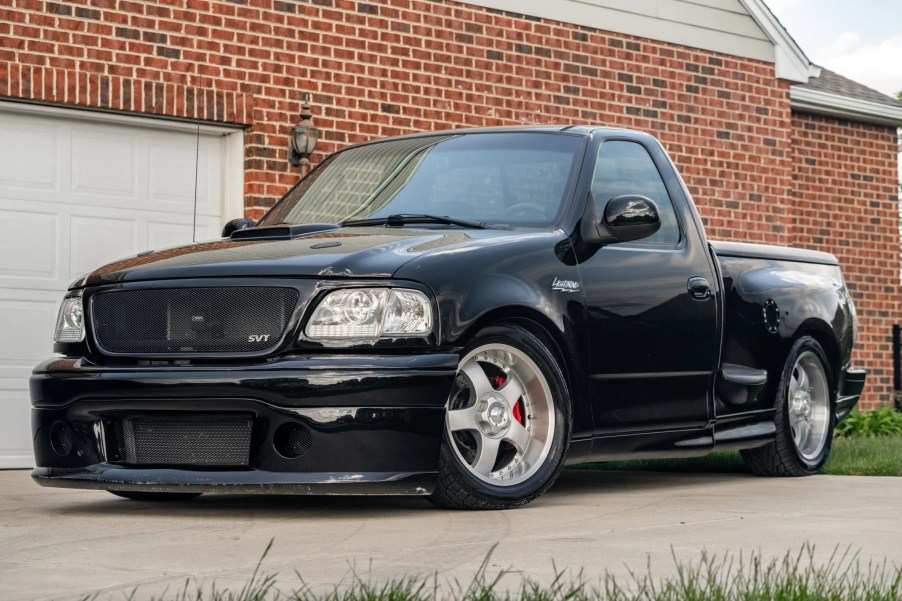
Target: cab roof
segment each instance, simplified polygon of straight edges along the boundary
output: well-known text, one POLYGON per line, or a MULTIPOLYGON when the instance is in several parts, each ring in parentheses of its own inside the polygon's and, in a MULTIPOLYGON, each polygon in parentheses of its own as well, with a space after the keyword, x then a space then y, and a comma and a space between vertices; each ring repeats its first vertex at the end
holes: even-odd
POLYGON ((621 136, 625 135, 639 137, 650 136, 646 133, 636 130, 598 125, 582 125, 518 125, 452 129, 420 132, 406 135, 375 139, 350 146, 348 148, 394 140, 413 139, 434 136, 449 136, 492 133, 563 133, 588 137, 596 135, 607 136, 621 136))

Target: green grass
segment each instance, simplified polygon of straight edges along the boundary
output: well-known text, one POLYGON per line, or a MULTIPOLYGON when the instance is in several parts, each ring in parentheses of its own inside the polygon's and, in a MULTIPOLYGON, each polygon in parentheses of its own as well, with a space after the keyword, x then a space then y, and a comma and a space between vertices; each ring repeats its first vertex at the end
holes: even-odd
MULTIPOLYGON (((514 601, 778 601, 898 601, 902 596, 902 568, 882 563, 862 564, 855 553, 835 551, 826 562, 815 562, 813 546, 807 544, 797 551, 766 562, 758 553, 717 556, 702 552, 698 560, 688 563, 674 557, 675 567, 669 576, 657 577, 649 564, 644 572, 632 572, 630 577, 619 579, 602 570, 594 581, 589 579, 584 569, 573 576, 561 570, 551 584, 543 585, 524 577, 510 585, 510 572, 489 573, 490 552, 470 582, 441 582, 436 574, 430 578, 402 577, 383 583, 373 583, 353 573, 342 583, 325 592, 315 592, 305 585, 287 592, 281 589, 276 575, 261 573, 259 563, 251 579, 239 590, 217 589, 215 583, 204 586, 188 581, 183 588, 171 594, 145 597, 136 589, 128 599, 160 601, 514 601)), ((84 599, 95 601, 100 599, 98 594, 84 599)))
MULTIPOLYGON (((902 476, 902 436, 853 436, 836 438, 828 460, 821 473, 832 475, 876 476, 902 476)), ((697 458, 649 460, 642 459, 588 464, 577 466, 571 469, 601 469, 676 472, 689 473, 743 473, 748 472, 738 452, 723 452, 697 458)))
POLYGON ((833 447, 823 472, 828 474, 839 475, 890 476, 902 477, 902 436, 885 436, 881 437, 841 437, 834 440, 833 447))

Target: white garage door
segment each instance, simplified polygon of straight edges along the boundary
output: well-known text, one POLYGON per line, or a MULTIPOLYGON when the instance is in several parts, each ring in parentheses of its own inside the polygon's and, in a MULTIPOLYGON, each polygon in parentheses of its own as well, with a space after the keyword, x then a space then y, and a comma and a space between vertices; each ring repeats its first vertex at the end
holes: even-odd
POLYGON ((241 132, 204 127, 199 134, 197 126, 72 111, 33 109, 0 104, 0 468, 33 466, 27 377, 35 365, 52 354, 52 330, 62 294, 73 279, 103 264, 142 251, 191 242, 194 231, 198 240, 218 237, 223 221, 241 215, 241 132), (197 168, 196 227, 195 222, 195 164, 197 168))

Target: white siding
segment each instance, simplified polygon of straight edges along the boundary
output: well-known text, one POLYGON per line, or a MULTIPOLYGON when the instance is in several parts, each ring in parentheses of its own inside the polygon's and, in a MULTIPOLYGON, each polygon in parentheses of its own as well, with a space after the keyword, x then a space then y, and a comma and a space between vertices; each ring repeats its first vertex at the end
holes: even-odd
POLYGON ((467 0, 469 4, 570 23, 718 52, 748 58, 774 62, 775 58, 774 44, 756 20, 739 0, 476 0, 467 0))

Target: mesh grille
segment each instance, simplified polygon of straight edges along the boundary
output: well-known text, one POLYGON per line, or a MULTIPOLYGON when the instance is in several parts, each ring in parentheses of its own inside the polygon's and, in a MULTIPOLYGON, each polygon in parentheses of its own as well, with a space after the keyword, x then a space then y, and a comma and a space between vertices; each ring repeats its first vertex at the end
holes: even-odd
POLYGON ((155 416, 126 417, 118 421, 116 428, 120 459, 125 463, 139 465, 245 466, 249 464, 249 457, 252 423, 252 418, 248 416, 222 415, 169 415, 155 416))
POLYGON ((298 291, 291 288, 263 287, 209 287, 120 291, 101 293, 93 296, 90 301, 93 334, 100 349, 105 353, 134 355, 182 353, 259 352, 272 347, 279 341, 291 317, 298 299, 298 291))
POLYGON ((291 238, 291 230, 287 227, 261 227, 259 228, 247 228, 235 231, 231 234, 230 238, 234 240, 243 239, 276 238, 291 238))

